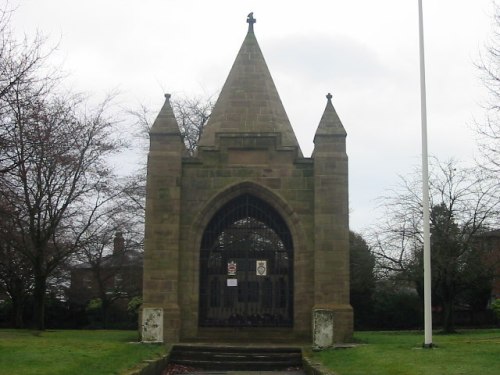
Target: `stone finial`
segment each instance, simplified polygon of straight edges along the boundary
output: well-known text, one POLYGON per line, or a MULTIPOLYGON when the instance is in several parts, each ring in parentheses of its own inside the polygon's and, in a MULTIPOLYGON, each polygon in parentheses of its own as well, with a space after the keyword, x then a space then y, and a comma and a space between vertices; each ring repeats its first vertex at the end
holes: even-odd
POLYGON ((171 95, 169 92, 164 94, 165 99, 164 103, 153 124, 150 131, 150 134, 165 134, 179 136, 181 135, 179 129, 178 124, 175 118, 170 101, 171 95))
POLYGON ((317 137, 330 136, 341 136, 345 137, 347 134, 343 126, 341 121, 336 112, 331 100, 333 96, 331 93, 326 94, 327 102, 325 109, 319 124, 314 138, 314 143, 317 144, 321 139, 317 137))
POLYGON ((253 30, 254 32, 253 26, 257 21, 253 16, 253 12, 250 12, 247 17, 247 21, 245 21, 249 24, 248 31, 253 33, 253 30))

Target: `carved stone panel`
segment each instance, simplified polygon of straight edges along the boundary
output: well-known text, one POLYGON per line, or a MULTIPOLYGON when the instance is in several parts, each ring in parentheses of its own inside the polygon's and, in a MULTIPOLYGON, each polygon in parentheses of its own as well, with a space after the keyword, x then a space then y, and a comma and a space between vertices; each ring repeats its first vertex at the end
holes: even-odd
POLYGON ((163 342, 163 309, 159 308, 143 308, 142 333, 142 342, 147 343, 156 343, 163 342))
POLYGON ((313 313, 313 347, 317 349, 327 348, 333 345, 334 315, 333 311, 324 309, 315 309, 313 313))

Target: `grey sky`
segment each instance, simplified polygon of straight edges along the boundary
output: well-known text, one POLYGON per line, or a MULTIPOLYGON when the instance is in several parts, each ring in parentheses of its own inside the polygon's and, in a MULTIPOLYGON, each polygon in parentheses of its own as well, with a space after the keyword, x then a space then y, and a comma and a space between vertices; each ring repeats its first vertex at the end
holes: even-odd
MULTIPOLYGON (((61 0, 9 0, 10 6, 17 8, 13 23, 16 33, 32 35, 38 29, 60 46, 52 58, 69 72, 71 84, 77 89, 99 95, 118 89, 120 105, 134 107, 141 102, 156 110, 160 110, 164 91, 177 95, 202 95, 217 92, 222 86, 246 33, 246 15, 252 10, 257 21, 255 32, 304 154, 311 155, 313 136, 326 103, 325 94, 332 92, 334 105, 348 133, 348 151, 350 163, 351 228, 361 230, 376 221, 375 199, 397 183, 397 177, 420 163, 420 140, 417 0, 341 0, 299 2, 259 0, 253 1, 220 0, 209 1, 177 0, 88 0, 84 2, 61 0)), ((476 146, 471 128, 474 118, 480 119, 483 114, 481 106, 485 93, 474 65, 491 32, 493 6, 491 0, 424 0, 428 103, 429 153, 444 159, 452 157, 472 161, 476 146)))

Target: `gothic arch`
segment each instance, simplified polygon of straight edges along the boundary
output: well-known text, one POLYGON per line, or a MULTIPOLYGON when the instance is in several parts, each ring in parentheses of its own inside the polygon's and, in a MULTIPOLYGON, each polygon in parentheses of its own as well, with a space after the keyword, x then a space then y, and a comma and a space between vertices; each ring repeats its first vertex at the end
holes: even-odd
POLYGON ((305 245, 301 239, 305 238, 305 233, 303 229, 298 216, 288 203, 280 196, 266 187, 251 181, 245 181, 227 187, 222 190, 209 199, 195 219, 191 228, 191 234, 190 238, 194 241, 190 244, 195 248, 199 248, 204 230, 214 215, 228 202, 240 195, 245 194, 249 194, 253 195, 267 203, 280 214, 291 232, 295 251, 300 251, 305 245))
MULTIPOLYGON (((266 187, 254 182, 249 181, 245 181, 227 187, 216 194, 206 202, 193 222, 191 226, 188 245, 187 247, 190 251, 194 268, 194 279, 193 286, 199 286, 200 282, 200 249, 204 232, 212 219, 219 211, 225 205, 240 196, 247 194, 255 197, 261 200, 270 206, 279 215, 286 225, 290 233, 294 251, 293 267, 295 270, 297 264, 305 255, 307 248, 306 244, 304 240, 306 237, 299 218, 297 214, 289 204, 280 196, 266 187)), ((294 278, 294 285, 293 287, 295 295, 301 289, 296 286, 306 284, 303 273, 297 273, 294 278)), ((194 294, 193 305, 199 306, 200 300, 199 289, 193 290, 194 294)), ((297 308, 293 308, 294 321, 296 321, 297 308)), ((297 298, 294 298, 294 304, 297 304, 297 298)), ((198 311, 196 311, 197 317, 199 318, 198 311)))
POLYGON ((266 202, 249 193, 244 193, 225 204, 212 218, 204 231, 200 248, 199 314, 198 325, 203 327, 293 327, 294 287, 293 279, 294 271, 294 258, 293 243, 290 231, 281 215, 266 202))

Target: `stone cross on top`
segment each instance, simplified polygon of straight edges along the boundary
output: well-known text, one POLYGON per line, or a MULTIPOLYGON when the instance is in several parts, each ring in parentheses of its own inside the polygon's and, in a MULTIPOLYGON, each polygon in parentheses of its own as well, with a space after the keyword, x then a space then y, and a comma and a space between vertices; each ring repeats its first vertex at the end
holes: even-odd
POLYGON ((253 16, 253 12, 250 12, 247 17, 247 21, 246 21, 249 25, 248 32, 252 32, 254 31, 253 28, 254 23, 256 23, 256 19, 253 16))

